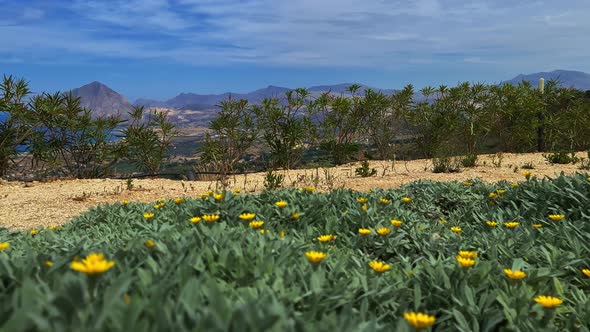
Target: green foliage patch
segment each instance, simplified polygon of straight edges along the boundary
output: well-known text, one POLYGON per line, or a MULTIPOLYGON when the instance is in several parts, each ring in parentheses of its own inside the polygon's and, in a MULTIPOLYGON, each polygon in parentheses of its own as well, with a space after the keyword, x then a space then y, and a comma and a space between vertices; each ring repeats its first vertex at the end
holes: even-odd
POLYGON ((44 229, 37 233, 0 231, 0 241, 10 244, 0 252, 0 331, 307 331, 411 331, 402 314, 408 311, 421 311, 437 317, 432 330, 449 331, 587 331, 590 324, 590 280, 580 270, 590 267, 590 179, 588 175, 562 176, 552 179, 536 179, 534 174, 516 186, 503 181, 490 185, 476 179, 463 183, 416 182, 394 190, 376 189, 366 194, 342 189, 324 194, 314 192, 311 188, 270 191, 255 195, 222 194, 147 204, 139 203, 100 205, 56 230, 44 229), (92 252, 101 252, 116 265, 106 272, 92 276, 70 269, 71 262, 92 252), (478 252, 474 267, 464 268, 454 259, 460 249, 478 252), (532 299, 540 294, 562 298, 563 304, 555 309, 544 309, 532 299), (320 264, 311 264, 304 255, 311 250, 328 253, 320 264), (367 264, 375 259, 392 265, 390 271, 376 273, 367 264), (502 271, 507 268, 521 270, 527 274, 523 280, 509 280, 502 271), (221 217, 213 222, 191 218, 215 213, 221 217), (318 235, 333 234, 337 238, 324 244, 318 241, 318 235), (552 214, 564 214, 565 218, 556 222, 547 217, 552 214), (512 220, 520 223, 514 230, 502 225, 512 220), (375 231, 385 226, 392 231, 382 236, 375 231), (262 228, 254 229, 251 220, 264 221, 262 228), (359 235, 359 227, 371 229, 370 235, 359 235), (256 213, 255 218, 245 221, 238 216, 256 213), (403 222, 398 228, 391 224, 392 218, 403 222), (461 227, 461 233, 451 232, 451 227, 461 227), (487 221, 497 221, 497 227, 488 226, 487 221), (277 201, 288 202, 283 208, 276 205, 277 201), (146 219, 144 213, 154 213, 154 218, 146 219))

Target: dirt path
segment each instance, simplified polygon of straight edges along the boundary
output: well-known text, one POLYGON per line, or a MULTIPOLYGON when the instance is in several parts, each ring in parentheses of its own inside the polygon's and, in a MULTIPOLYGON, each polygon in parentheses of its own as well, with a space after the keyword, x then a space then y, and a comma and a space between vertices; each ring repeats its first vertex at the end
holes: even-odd
MULTIPOLYGON (((146 202, 154 201, 159 198, 194 197, 211 189, 215 189, 215 181, 180 181, 161 179, 145 179, 133 181, 134 189, 127 190, 126 180, 100 179, 96 180, 63 180, 44 183, 0 182, 0 226, 12 229, 28 229, 63 224, 93 206, 103 203, 111 203, 123 200, 146 202)), ((578 165, 549 165, 540 154, 504 154, 501 167, 493 167, 492 162, 493 155, 480 156, 477 168, 463 169, 462 173, 442 174, 433 174, 431 160, 418 160, 406 162, 370 161, 370 167, 377 170, 377 175, 369 178, 356 177, 354 171, 361 163, 354 163, 334 168, 313 170, 297 170, 285 172, 285 186, 314 186, 323 191, 341 187, 359 190, 366 190, 376 187, 390 188, 421 179, 428 179, 442 181, 463 180, 473 178, 480 178, 485 181, 494 182, 501 180, 521 181, 525 178, 521 175, 522 168, 514 173, 514 166, 520 167, 526 163, 530 163, 536 168, 531 172, 540 177, 545 176, 554 177, 562 171, 567 174, 573 174, 577 172, 588 173, 578 169, 578 165)), ((257 192, 263 188, 264 172, 245 176, 237 176, 230 179, 229 190, 239 189, 243 192, 257 192)), ((587 157, 584 152, 577 154, 581 157, 587 157)))

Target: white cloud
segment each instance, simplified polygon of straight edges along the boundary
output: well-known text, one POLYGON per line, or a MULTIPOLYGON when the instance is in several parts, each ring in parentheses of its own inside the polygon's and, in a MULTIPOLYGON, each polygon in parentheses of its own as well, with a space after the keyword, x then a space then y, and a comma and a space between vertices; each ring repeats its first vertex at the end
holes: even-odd
POLYGON ((155 59, 200 65, 238 63, 290 66, 362 66, 378 68, 395 68, 405 64, 436 65, 468 63, 520 67, 562 62, 576 61, 582 65, 579 54, 590 54, 590 44, 581 42, 590 34, 590 24, 585 14, 590 11, 590 2, 583 0, 570 0, 566 10, 562 3, 518 2, 503 0, 419 0, 413 1, 391 0, 292 0, 288 1, 266 0, 138 0, 90 1, 76 0, 67 10, 74 10, 79 17, 81 26, 74 29, 59 20, 43 24, 0 27, 0 52, 28 52, 37 51, 56 56, 61 52, 97 57, 120 57, 136 59, 155 59))
POLYGON ((72 6, 78 13, 96 21, 111 24, 118 26, 144 29, 149 30, 155 29, 172 30, 178 30, 187 28, 192 25, 181 16, 171 10, 170 5, 167 0, 131 0, 101 1, 91 1, 77 0, 72 6))

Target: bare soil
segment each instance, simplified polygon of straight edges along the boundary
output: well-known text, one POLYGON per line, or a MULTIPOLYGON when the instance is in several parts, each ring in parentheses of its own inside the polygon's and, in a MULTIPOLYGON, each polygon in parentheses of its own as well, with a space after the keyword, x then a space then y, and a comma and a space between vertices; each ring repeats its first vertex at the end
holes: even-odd
MULTIPOLYGON (((0 227, 11 229, 23 230, 64 224, 93 206, 112 203, 123 200, 145 202, 152 202, 159 198, 196 197, 201 193, 216 189, 216 181, 186 181, 162 179, 137 179, 133 181, 133 190, 127 190, 126 180, 102 179, 93 180, 62 180, 50 182, 8 182, 0 180, 0 227)), ((285 187, 316 186, 321 192, 343 187, 361 191, 376 187, 387 188, 397 187, 416 180, 425 179, 440 181, 453 181, 479 178, 487 182, 506 180, 516 182, 524 180, 521 167, 529 162, 536 168, 530 171, 538 177, 556 177, 561 171, 566 174, 587 173, 578 169, 578 165, 552 165, 546 162, 541 153, 530 154, 504 154, 500 168, 493 165, 494 155, 483 155, 479 157, 478 166, 474 168, 463 168, 461 173, 438 174, 432 173, 432 160, 396 161, 370 161, 370 167, 377 170, 377 176, 362 178, 355 175, 355 169, 360 166, 360 162, 348 164, 335 168, 281 171, 285 176, 285 187), (519 167, 515 173, 514 167, 519 167)), ((264 172, 233 177, 229 179, 228 190, 240 189, 244 193, 261 191, 264 187, 264 172)), ((577 155, 585 158, 585 152, 577 155)))

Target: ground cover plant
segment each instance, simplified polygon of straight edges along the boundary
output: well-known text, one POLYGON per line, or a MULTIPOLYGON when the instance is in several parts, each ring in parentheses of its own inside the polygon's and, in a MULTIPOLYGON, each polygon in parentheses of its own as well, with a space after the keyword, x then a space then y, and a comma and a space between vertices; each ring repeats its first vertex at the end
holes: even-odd
POLYGON ((128 202, 98 206, 62 227, 19 232, 0 231, 0 331, 264 331, 409 331, 420 328, 442 331, 589 331, 590 319, 590 175, 584 174, 537 180, 533 171, 524 171, 522 182, 487 184, 475 179, 451 183, 420 181, 392 190, 376 189, 369 192, 338 190, 323 194, 310 187, 247 195, 237 192, 205 193, 200 197, 158 201, 151 204, 128 202))

